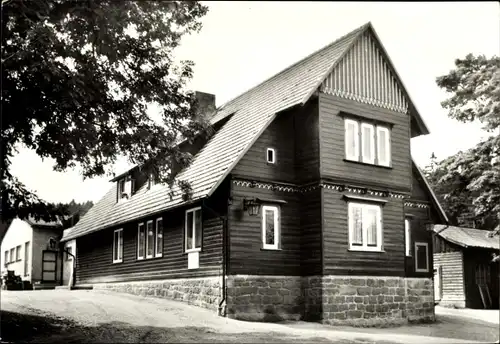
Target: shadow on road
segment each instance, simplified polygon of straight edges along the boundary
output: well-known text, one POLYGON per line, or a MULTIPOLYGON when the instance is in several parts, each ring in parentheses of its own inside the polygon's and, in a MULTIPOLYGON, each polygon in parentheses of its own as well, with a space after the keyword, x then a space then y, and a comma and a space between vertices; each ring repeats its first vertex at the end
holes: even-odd
MULTIPOLYGON (((304 343, 304 338, 280 334, 271 332, 267 333, 247 333, 229 334, 219 333, 209 328, 189 326, 181 327, 168 327, 134 326, 121 322, 114 322, 92 326, 83 326, 72 321, 58 317, 2 311, 1 315, 1 342, 20 343, 33 342, 40 343, 52 343, 56 342, 67 343, 118 343, 195 343, 199 342, 212 343, 265 343, 304 343)), ((333 342, 323 338, 308 338, 311 343, 326 342, 333 342)), ((352 341, 348 343, 360 343, 357 341, 352 341)))

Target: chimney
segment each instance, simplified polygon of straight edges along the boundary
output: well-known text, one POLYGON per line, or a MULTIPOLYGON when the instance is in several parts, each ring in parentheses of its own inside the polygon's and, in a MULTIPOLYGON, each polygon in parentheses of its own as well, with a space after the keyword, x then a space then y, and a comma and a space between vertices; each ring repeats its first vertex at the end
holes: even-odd
POLYGON ((215 103, 216 97, 215 99, 215 95, 203 92, 197 91, 195 91, 195 96, 198 102, 198 114, 210 117, 216 109, 215 103))

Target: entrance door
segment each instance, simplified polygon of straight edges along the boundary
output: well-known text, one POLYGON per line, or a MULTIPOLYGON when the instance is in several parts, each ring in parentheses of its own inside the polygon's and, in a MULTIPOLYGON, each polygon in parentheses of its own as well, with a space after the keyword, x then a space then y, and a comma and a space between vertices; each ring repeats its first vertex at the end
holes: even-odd
POLYGON ((434 269, 434 301, 436 302, 441 300, 442 296, 442 287, 441 283, 442 279, 442 267, 437 265, 434 269))
POLYGON ((42 253, 42 282, 55 282, 56 280, 56 273, 57 255, 57 251, 45 250, 42 253))

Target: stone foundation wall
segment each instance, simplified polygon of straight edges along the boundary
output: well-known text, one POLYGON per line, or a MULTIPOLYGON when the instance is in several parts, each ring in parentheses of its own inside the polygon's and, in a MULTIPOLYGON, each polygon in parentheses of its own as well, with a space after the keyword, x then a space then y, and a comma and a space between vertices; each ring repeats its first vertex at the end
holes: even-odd
POLYGON ((323 276, 322 278, 316 277, 308 277, 305 286, 306 303, 304 309, 305 318, 316 315, 319 308, 322 321, 330 324, 377 325, 381 323, 402 323, 408 320, 413 321, 420 320, 433 321, 435 316, 434 310, 433 289, 432 279, 426 278, 373 277, 332 276, 323 276))
POLYGON ((252 276, 237 275, 233 276, 228 276, 227 285, 227 317, 249 321, 268 321, 291 320, 298 320, 302 317, 303 305, 302 277, 296 276, 252 276))
POLYGON ((220 301, 221 289, 221 277, 208 277, 206 278, 174 279, 150 281, 115 283, 101 283, 93 285, 94 290, 102 290, 126 293, 143 296, 150 296, 166 298, 178 301, 183 301, 201 307, 217 310, 220 301))

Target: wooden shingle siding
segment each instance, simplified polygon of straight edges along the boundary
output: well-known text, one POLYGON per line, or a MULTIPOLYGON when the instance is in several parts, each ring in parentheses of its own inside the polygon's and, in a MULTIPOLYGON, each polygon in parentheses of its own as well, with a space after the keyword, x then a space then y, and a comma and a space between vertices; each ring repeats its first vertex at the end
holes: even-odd
POLYGON ((293 113, 289 112, 280 113, 276 118, 261 135, 251 147, 235 167, 231 173, 235 176, 251 178, 259 180, 260 179, 290 183, 295 181, 294 156, 295 149, 294 134, 294 118, 293 113), (267 148, 274 148, 276 156, 276 164, 267 163, 266 154, 267 148))
POLYGON ((320 154, 320 173, 322 177, 340 180, 355 184, 388 188, 394 191, 411 192, 411 172, 410 141, 409 131, 410 119, 408 115, 326 94, 320 92, 319 99, 319 118, 320 154), (374 119, 393 124, 391 132, 391 162, 392 168, 386 168, 378 166, 358 163, 345 160, 344 122, 343 113, 359 116, 369 119, 374 119))
POLYGON ((305 192, 300 198, 300 223, 302 231, 301 244, 301 255, 302 275, 315 275, 322 274, 322 213, 321 209, 322 205, 321 200, 321 189, 316 189, 309 192, 305 192))
POLYGON ((301 245, 302 232, 300 226, 301 215, 298 207, 299 199, 299 194, 276 191, 260 188, 249 188, 232 184, 232 191, 233 202, 229 209, 230 263, 229 274, 268 275, 289 275, 296 276, 301 274, 301 245), (262 209, 257 216, 250 216, 247 211, 243 211, 243 200, 245 198, 256 197, 285 201, 288 203, 279 205, 281 209, 281 246, 279 250, 263 250, 261 225, 262 221, 262 209))
POLYGON ((319 124, 318 99, 315 97, 307 103, 305 107, 299 110, 294 113, 295 119, 294 127, 295 137, 295 168, 296 182, 300 184, 312 181, 316 181, 319 177, 319 124))
POLYGON ((343 274, 352 275, 397 276, 404 276, 404 236, 403 203, 401 199, 389 199, 382 208, 383 236, 383 252, 365 252, 349 251, 348 234, 348 206, 346 201, 343 197, 343 193, 323 188, 323 204, 324 220, 323 224, 324 270, 325 275, 343 274))
POLYGON ((222 221, 205 210, 203 214, 203 234, 202 249, 200 256, 199 269, 187 270, 187 256, 184 252, 184 208, 167 213, 163 214, 164 235, 163 248, 163 256, 159 258, 137 260, 137 227, 139 222, 155 221, 160 215, 147 218, 118 227, 93 233, 77 239, 77 247, 78 251, 77 260, 76 280, 77 284, 85 284, 107 282, 114 282, 161 279, 187 277, 196 277, 216 275, 221 274, 222 244, 222 221), (113 231, 118 228, 123 228, 123 263, 112 264, 113 231))
POLYGON ((461 251, 456 252, 438 253, 434 253, 434 266, 441 266, 442 272, 442 301, 454 302, 462 302, 465 300, 464 279, 463 255, 461 251))

